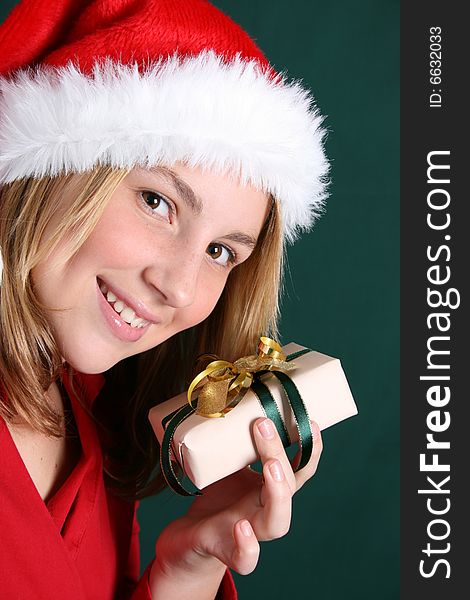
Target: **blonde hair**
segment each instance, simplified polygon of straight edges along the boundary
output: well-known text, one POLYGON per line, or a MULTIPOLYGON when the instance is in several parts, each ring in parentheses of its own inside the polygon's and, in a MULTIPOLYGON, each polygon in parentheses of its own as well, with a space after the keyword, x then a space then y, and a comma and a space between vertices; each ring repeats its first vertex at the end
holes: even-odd
POLYGON ((69 250, 70 256, 77 251, 92 231, 116 187, 125 176, 126 172, 114 172, 109 168, 100 168, 90 173, 66 175, 62 177, 20 180, 4 186, 1 191, 0 204, 0 246, 3 257, 3 276, 0 291, 0 332, 1 336, 0 361, 1 382, 6 392, 7 401, 0 399, 0 413, 7 421, 18 416, 39 432, 57 437, 62 435, 61 419, 45 399, 44 392, 58 378, 62 360, 45 315, 44 309, 34 291, 30 275, 32 269, 56 247, 66 234, 72 235, 69 250), (65 194, 70 196, 70 204, 54 233, 45 244, 40 242, 47 226, 65 194))
MULTIPOLYGON (((156 348, 124 360, 106 373, 106 384, 90 413, 97 423, 103 447, 106 482, 117 494, 129 498, 144 497, 164 488, 164 483, 158 470, 159 446, 147 419, 149 408, 184 390, 199 354, 212 353, 229 360, 254 352, 259 334, 277 335, 278 307, 283 257, 283 238, 278 205, 272 201, 271 209, 252 255, 230 273, 226 286, 214 311, 203 323, 168 340, 156 348), (108 398, 114 409, 108 411, 108 398), (157 466, 156 477, 151 478, 157 466)), ((62 366, 62 359, 45 315, 45 309, 36 296, 31 280, 31 270, 67 236, 68 240, 66 260, 76 253, 95 227, 112 195, 129 171, 100 166, 88 173, 20 180, 4 186, 0 193, 0 244, 4 265, 3 280, 0 290, 0 384, 4 389, 0 396, 0 414, 7 422, 19 417, 44 435, 59 437, 63 435, 63 420, 48 403, 45 392, 59 377, 62 366), (64 196, 70 199, 60 223, 46 243, 40 243, 43 233, 64 196)))

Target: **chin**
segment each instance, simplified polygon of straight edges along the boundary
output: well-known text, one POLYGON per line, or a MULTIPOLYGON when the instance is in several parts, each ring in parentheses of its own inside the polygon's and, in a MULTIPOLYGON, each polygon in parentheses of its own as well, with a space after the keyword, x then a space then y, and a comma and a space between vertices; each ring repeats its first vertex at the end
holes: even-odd
POLYGON ((73 358, 69 358, 65 356, 66 361, 74 370, 84 374, 99 374, 104 372, 108 370, 120 361, 105 361, 99 362, 95 361, 91 361, 84 359, 80 359, 76 360, 73 358))
POLYGON ((101 351, 96 348, 91 347, 88 343, 82 351, 75 345, 74 348, 62 347, 62 356, 67 363, 77 371, 84 374, 96 374, 105 372, 111 368, 126 357, 120 356, 113 356, 112 353, 101 351))
POLYGON ((158 346, 174 334, 173 330, 148 339, 145 345, 141 344, 124 347, 118 342, 114 344, 102 338, 99 333, 88 330, 86 334, 81 334, 79 328, 65 336, 58 335, 58 343, 63 359, 78 372, 85 374, 96 374, 105 372, 126 358, 145 352, 158 346))

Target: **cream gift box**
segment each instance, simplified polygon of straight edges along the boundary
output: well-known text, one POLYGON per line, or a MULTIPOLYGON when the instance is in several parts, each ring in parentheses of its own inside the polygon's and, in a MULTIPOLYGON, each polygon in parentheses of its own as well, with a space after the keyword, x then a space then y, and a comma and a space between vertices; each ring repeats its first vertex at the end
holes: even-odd
MULTIPOLYGON (((201 489, 259 460, 251 434, 252 424, 256 419, 265 415, 261 404, 256 394, 249 388, 237 406, 222 418, 208 418, 193 414, 177 427, 172 442, 174 455, 192 482, 201 489)), ((321 430, 356 414, 357 409, 339 359, 328 356, 314 350, 294 359, 296 367, 289 375, 299 390, 310 418, 318 423, 321 430)), ((277 378, 267 372, 260 380, 268 387, 277 405, 291 440, 298 441, 298 433, 293 413, 277 378)), ((160 443, 165 432, 161 421, 171 413, 188 403, 186 392, 152 408, 149 413, 150 422, 160 443)), ((305 348, 293 342, 283 347, 283 351, 287 356, 305 348)))

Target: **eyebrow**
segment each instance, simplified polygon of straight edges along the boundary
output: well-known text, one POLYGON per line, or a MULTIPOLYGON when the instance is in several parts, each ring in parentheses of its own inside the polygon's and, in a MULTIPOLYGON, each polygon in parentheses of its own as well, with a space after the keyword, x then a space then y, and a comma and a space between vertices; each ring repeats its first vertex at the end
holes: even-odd
MULTIPOLYGON (((190 186, 185 182, 174 172, 169 167, 158 166, 150 169, 152 171, 165 177, 173 186, 178 194, 189 207, 195 215, 201 214, 203 207, 203 203, 196 195, 190 186)), ((258 242, 256 237, 239 231, 235 231, 223 236, 223 238, 243 245, 253 250, 258 242)))
POLYGON ((253 236, 240 232, 232 232, 228 234, 221 237, 224 239, 227 239, 238 243, 247 246, 250 250, 254 249, 257 243, 257 239, 253 236))
POLYGON ((203 203, 195 194, 191 187, 185 182, 175 173, 167 167, 159 166, 149 169, 157 174, 163 175, 170 184, 172 184, 178 194, 195 215, 201 214, 203 207, 203 203))

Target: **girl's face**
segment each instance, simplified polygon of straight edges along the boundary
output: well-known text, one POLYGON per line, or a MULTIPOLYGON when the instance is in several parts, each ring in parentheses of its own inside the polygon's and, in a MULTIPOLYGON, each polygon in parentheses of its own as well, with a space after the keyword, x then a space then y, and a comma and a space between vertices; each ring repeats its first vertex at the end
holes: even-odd
MULTIPOLYGON (((64 263, 63 252, 68 240, 64 240, 53 253, 33 270, 32 277, 38 298, 49 307, 60 311, 48 311, 47 315, 63 358, 79 371, 86 373, 103 372, 124 358, 147 350, 158 345, 172 336, 203 321, 213 310, 221 294, 231 269, 248 258, 253 249, 268 213, 269 205, 267 195, 249 186, 241 186, 229 178, 178 165, 168 169, 133 169, 117 188, 96 227, 76 255, 64 263)), ((61 216, 60 206, 45 234, 45 239, 53 232, 61 216)))

